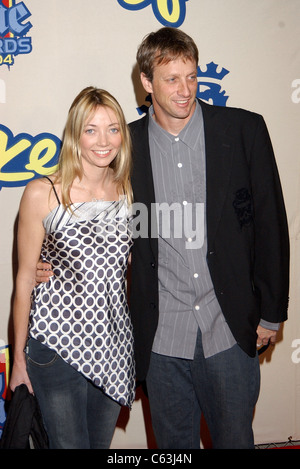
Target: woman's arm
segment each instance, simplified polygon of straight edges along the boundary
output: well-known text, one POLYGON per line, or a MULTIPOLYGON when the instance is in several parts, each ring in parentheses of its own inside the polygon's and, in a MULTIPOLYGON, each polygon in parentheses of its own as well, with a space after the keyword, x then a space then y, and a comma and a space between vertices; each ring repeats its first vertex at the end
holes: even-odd
POLYGON ((24 349, 28 335, 28 331, 29 315, 31 303, 31 294, 35 284, 36 265, 40 256, 41 248, 45 233, 42 221, 48 210, 48 204, 47 199, 49 192, 49 188, 42 182, 37 180, 29 183, 26 188, 20 203, 18 233, 18 261, 19 265, 16 282, 16 290, 13 308, 14 336, 15 340, 14 351, 14 361, 10 383, 10 387, 13 392, 15 388, 22 383, 26 384, 30 392, 34 393, 26 370, 26 365, 24 349))

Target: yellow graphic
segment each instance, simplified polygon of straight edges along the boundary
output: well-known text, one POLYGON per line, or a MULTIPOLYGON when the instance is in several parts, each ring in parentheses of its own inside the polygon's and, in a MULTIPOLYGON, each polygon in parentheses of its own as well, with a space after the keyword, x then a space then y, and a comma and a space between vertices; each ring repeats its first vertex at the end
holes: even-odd
POLYGON ((50 174, 56 171, 57 167, 57 161, 60 148, 60 140, 54 135, 43 133, 34 138, 27 134, 22 134, 14 139, 9 129, 0 124, 0 188, 4 185, 23 185, 30 180, 38 176, 50 174))
POLYGON ((147 7, 148 5, 152 5, 153 12, 156 17, 162 24, 170 26, 176 27, 180 26, 183 22, 185 17, 186 9, 186 2, 189 0, 118 0, 118 3, 124 8, 130 10, 138 10, 147 7))

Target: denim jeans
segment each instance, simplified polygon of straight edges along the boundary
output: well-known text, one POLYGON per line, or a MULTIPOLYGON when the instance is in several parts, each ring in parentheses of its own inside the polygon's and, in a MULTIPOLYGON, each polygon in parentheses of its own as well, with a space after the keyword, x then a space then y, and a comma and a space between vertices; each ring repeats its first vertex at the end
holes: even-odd
POLYGON ((107 449, 110 445, 120 410, 120 405, 111 399, 62 359, 53 351, 36 340, 30 338, 28 342, 27 357, 27 370, 42 413, 45 427, 48 434, 50 449, 107 449))
POLYGON ((260 373, 258 357, 251 358, 236 345, 230 349, 209 358, 205 359, 202 350, 201 336, 199 332, 197 340, 195 355, 193 360, 174 358, 152 353, 147 380, 147 384, 153 427, 158 447, 162 449, 200 449, 200 421, 202 412, 209 429, 212 443, 214 449, 254 449, 254 442, 252 424, 254 408, 258 398, 260 383, 260 373))

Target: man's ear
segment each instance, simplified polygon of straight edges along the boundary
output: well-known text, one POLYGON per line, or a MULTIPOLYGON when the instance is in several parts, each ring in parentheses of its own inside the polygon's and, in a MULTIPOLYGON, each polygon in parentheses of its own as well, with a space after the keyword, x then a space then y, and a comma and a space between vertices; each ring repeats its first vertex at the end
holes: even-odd
POLYGON ((153 91, 152 87, 152 83, 143 72, 140 75, 141 82, 144 88, 147 93, 152 93, 153 91))

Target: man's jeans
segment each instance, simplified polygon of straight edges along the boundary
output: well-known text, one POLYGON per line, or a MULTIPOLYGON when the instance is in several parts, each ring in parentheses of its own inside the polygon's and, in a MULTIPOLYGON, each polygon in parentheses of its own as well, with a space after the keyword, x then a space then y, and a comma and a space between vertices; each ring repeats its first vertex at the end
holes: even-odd
POLYGON ((33 339, 28 340, 27 370, 36 396, 40 406, 51 449, 91 449, 109 448, 113 435, 116 423, 120 410, 120 405, 112 400, 63 360, 52 350, 33 339))
POLYGON ((238 345, 207 359, 203 357, 201 335, 199 332, 194 360, 189 360, 174 358, 152 353, 149 371, 147 378, 147 386, 151 411, 153 427, 158 447, 162 449, 191 449, 200 448, 200 420, 202 411, 208 426, 214 449, 248 449, 254 448, 254 443, 252 427, 253 412, 259 394, 260 380, 260 373, 258 357, 251 358, 241 350, 238 345))

